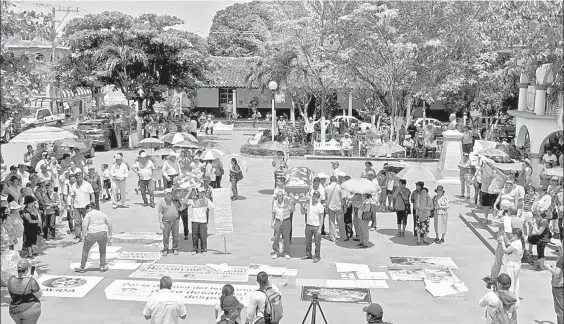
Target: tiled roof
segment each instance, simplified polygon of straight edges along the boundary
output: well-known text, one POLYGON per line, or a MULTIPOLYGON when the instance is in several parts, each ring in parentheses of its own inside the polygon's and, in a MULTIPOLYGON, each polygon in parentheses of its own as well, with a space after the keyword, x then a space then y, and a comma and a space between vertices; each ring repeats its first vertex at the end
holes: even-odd
POLYGON ((250 65, 252 58, 221 57, 213 57, 214 64, 214 68, 211 72, 210 81, 205 87, 213 88, 217 87, 236 88, 247 88, 248 86, 246 79, 250 71, 250 65))

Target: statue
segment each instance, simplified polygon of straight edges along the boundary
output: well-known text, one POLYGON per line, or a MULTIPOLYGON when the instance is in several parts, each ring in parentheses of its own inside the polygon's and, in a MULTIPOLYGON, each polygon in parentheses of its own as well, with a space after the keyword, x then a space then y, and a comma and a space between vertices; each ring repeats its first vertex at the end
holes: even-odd
POLYGON ((449 117, 449 121, 448 128, 450 130, 456 130, 457 122, 456 118, 456 114, 452 113, 449 117))

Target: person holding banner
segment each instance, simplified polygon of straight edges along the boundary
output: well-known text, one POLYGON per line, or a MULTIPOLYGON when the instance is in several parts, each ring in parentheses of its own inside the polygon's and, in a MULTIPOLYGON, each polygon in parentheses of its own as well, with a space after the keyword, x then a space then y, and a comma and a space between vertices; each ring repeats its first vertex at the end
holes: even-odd
POLYGON ((286 195, 284 191, 278 191, 274 203, 273 201, 271 228, 274 230, 273 243, 272 247, 273 251, 271 254, 273 259, 279 258, 280 253, 280 236, 283 236, 283 255, 286 259, 290 259, 290 233, 292 225, 292 220, 291 216, 295 209, 295 204, 292 198, 286 195))

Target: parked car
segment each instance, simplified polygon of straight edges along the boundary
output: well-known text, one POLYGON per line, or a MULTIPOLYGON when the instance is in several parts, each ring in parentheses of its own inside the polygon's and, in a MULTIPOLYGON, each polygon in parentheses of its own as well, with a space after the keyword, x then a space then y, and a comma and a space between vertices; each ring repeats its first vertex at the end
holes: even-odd
MULTIPOLYGON (((95 155, 95 146, 93 142, 82 130, 78 129, 70 129, 72 130, 67 130, 77 136, 79 141, 82 141, 85 145, 85 147, 80 149, 79 154, 84 155, 85 158, 93 158, 95 155)), ((53 150, 56 159, 61 160, 64 154, 70 154, 72 153, 69 147, 64 147, 60 146, 55 143, 53 150)))
POLYGON ((505 140, 509 141, 510 139, 515 138, 516 130, 516 126, 514 117, 509 115, 502 115, 500 118, 492 117, 479 116, 472 118, 472 125, 474 129, 478 128, 483 139, 488 129, 490 129, 493 125, 493 135, 501 140, 505 140))
MULTIPOLYGON (((363 130, 369 130, 375 127, 371 123, 363 122, 356 118, 357 117, 349 116, 337 116, 330 120, 328 119, 325 120, 325 124, 326 128, 330 125, 331 122, 334 127, 339 127, 340 123, 345 122, 348 127, 350 127, 354 128, 359 127, 363 130)), ((320 120, 316 121, 319 122, 320 120)))
POLYGON ((10 139, 16 135, 16 128, 11 118, 10 118, 5 121, 3 121, 0 125, 0 140, 4 141, 5 142, 9 142, 10 139))
POLYGON ((24 130, 35 127, 42 126, 50 126, 61 127, 64 125, 66 118, 64 111, 57 111, 53 112, 51 108, 47 107, 24 107, 24 116, 21 120, 22 128, 24 130))
POLYGON ((111 139, 113 134, 113 130, 110 124, 108 119, 93 119, 80 122, 77 126, 77 130, 82 131, 90 140, 93 147, 102 147, 106 151, 111 150, 111 139))

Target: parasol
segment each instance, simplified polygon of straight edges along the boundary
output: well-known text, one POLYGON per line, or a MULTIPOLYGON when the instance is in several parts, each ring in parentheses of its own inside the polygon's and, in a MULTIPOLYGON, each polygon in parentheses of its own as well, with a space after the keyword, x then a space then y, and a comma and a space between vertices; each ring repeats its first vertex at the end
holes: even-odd
POLYGON ((274 151, 289 152, 289 148, 285 145, 279 142, 266 142, 262 144, 259 146, 267 150, 274 151))
POLYGON ((221 145, 214 142, 209 141, 205 141, 200 143, 200 147, 206 150, 211 149, 216 149, 221 151, 225 154, 231 154, 231 152, 227 149, 225 148, 221 145))
POLYGON ((55 142, 55 146, 60 147, 66 147, 82 149, 86 149, 87 147, 85 143, 83 141, 76 138, 67 138, 62 140, 55 142))
POLYGON ((172 132, 174 133, 169 133, 160 138, 164 143, 176 144, 183 141, 190 141, 195 143, 199 143, 198 142, 197 138, 190 134, 181 132, 172 132))
POLYGON ((145 138, 138 143, 139 145, 139 147, 146 148, 159 148, 164 146, 164 142, 159 139, 153 138, 145 138))
POLYGON ((346 181, 342 183, 341 188, 351 193, 368 194, 372 194, 376 193, 376 191, 372 182, 366 179, 362 178, 357 178, 355 179, 351 179, 346 181))
POLYGON ((159 155, 163 156, 166 155, 170 155, 175 154, 175 151, 171 150, 173 149, 166 148, 164 149, 160 149, 155 151, 154 153, 155 155, 159 155))
POLYGON ((545 175, 550 176, 564 177, 564 168, 551 168, 549 169, 545 169, 541 174, 545 175))
POLYGON ((433 171, 429 167, 421 165, 409 165, 398 173, 397 176, 398 178, 403 179, 407 181, 414 182, 420 181, 427 182, 433 182, 437 181, 437 178, 433 171))
POLYGON ((187 149, 197 149, 201 147, 197 144, 193 142, 189 141, 182 141, 172 145, 175 147, 177 147, 187 149))
POLYGON ((223 152, 217 149, 207 149, 200 154, 200 159, 206 161, 212 161, 216 159, 220 158, 224 155, 226 155, 223 152))
POLYGON ((53 142, 69 138, 77 138, 77 136, 70 132, 60 128, 54 127, 43 126, 29 129, 19 134, 10 140, 10 143, 23 143, 27 144, 38 143, 53 142))

